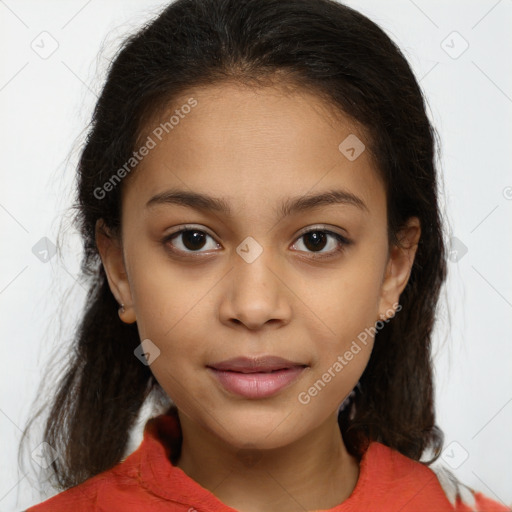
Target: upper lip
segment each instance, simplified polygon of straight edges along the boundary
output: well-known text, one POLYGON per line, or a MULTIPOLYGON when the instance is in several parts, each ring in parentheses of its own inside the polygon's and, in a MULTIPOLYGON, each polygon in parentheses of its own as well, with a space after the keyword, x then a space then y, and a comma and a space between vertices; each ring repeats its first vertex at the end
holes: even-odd
POLYGON ((219 370, 240 372, 245 373, 265 372, 282 369, 290 368, 298 366, 307 366, 307 364, 295 362, 276 356, 263 356, 254 358, 244 357, 237 357, 216 363, 207 365, 208 367, 219 370))

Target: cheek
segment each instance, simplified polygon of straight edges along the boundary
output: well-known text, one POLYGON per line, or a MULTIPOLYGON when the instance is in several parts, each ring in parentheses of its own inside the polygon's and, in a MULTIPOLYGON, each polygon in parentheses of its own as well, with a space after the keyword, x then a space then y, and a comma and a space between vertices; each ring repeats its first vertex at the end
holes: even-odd
POLYGON ((308 377, 300 388, 296 399, 312 414, 327 410, 334 410, 356 385, 368 363, 372 351, 374 339, 374 328, 377 314, 378 294, 378 274, 367 270, 359 272, 355 269, 348 276, 332 277, 323 297, 317 296, 313 307, 318 311, 322 326, 319 330, 317 317, 304 321, 303 329, 307 331, 315 354, 315 359, 308 377))
POLYGON ((205 363, 205 353, 209 342, 207 338, 208 329, 204 327, 207 320, 200 306, 203 293, 199 295, 190 292, 181 294, 179 288, 174 285, 172 292, 168 289, 161 293, 161 282, 154 287, 141 290, 139 297, 141 304, 137 311, 137 323, 141 339, 150 339, 160 351, 158 357, 151 363, 150 370, 167 394, 180 409, 190 414, 199 403, 207 403, 208 393, 203 384, 195 378, 200 367, 205 363))
POLYGON ((198 305, 203 302, 209 291, 218 279, 214 272, 206 273, 198 268, 190 267, 185 268, 170 262, 162 249, 144 247, 142 243, 138 245, 134 244, 129 255, 129 266, 130 284, 140 335, 150 339, 161 340, 165 344, 167 339, 174 337, 186 324, 188 332, 201 324, 198 314, 198 305))
POLYGON ((337 383, 328 387, 341 389, 348 383, 355 384, 366 366, 373 346, 375 324, 378 319, 378 310, 383 267, 382 259, 376 254, 362 253, 353 256, 347 265, 332 273, 320 283, 317 279, 313 288, 310 282, 303 282, 304 291, 309 284, 307 304, 314 315, 308 314, 303 326, 308 332, 308 336, 314 343, 317 364, 312 378, 337 383), (323 375, 328 371, 330 375, 323 375))
POLYGON ((344 339, 353 337, 366 328, 375 324, 378 319, 378 309, 381 292, 383 265, 381 261, 371 256, 365 258, 363 254, 355 254, 346 265, 341 265, 338 270, 325 275, 320 279, 312 280, 302 279, 302 290, 298 292, 308 296, 305 301, 310 308, 323 322, 334 338, 339 340, 341 335, 344 339))

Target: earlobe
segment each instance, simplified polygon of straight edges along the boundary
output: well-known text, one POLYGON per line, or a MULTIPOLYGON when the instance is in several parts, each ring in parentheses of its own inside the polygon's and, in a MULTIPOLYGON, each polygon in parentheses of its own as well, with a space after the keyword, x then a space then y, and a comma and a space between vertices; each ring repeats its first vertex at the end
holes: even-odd
POLYGON ((399 303, 400 295, 406 286, 410 276, 416 253, 421 233, 420 220, 416 217, 411 217, 402 229, 397 233, 397 237, 401 245, 394 245, 390 248, 390 252, 381 288, 381 295, 379 307, 379 315, 380 319, 387 318, 394 315, 395 305, 399 303))
POLYGON ((120 306, 118 312, 120 319, 126 323, 134 323, 136 320, 132 299, 131 291, 123 257, 122 245, 118 237, 112 234, 101 218, 96 223, 95 235, 96 243, 108 281, 110 289, 120 306))

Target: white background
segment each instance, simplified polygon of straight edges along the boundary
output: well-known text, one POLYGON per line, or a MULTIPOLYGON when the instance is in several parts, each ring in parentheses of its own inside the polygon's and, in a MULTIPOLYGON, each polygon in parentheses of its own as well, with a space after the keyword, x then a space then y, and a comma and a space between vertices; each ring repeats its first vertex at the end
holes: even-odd
MULTIPOLYGON (((512 0, 449 1, 405 0, 397 1, 357 0, 348 3, 384 28, 406 55, 428 98, 430 115, 442 139, 441 170, 448 232, 467 247, 449 264, 449 278, 435 335, 435 355, 438 423, 446 434, 444 461, 463 482, 506 504, 512 505, 512 478, 510 470, 512 455, 512 282, 511 261, 512 249, 512 77, 510 56, 512 52, 512 0)), ((71 328, 84 299, 84 290, 79 280, 80 242, 68 225, 66 211, 72 201, 74 167, 91 111, 102 85, 105 67, 125 34, 132 33, 165 5, 160 1, 107 0, 29 1, 0 0, 0 37, 2 52, 0 75, 1 141, 0 225, 2 234, 0 284, 0 306, 3 356, 0 360, 1 397, 0 404, 1 465, 0 480, 0 511, 20 510, 42 500, 33 477, 17 465, 17 444, 49 358, 58 344, 69 343, 71 328), (44 263, 31 250, 44 236, 56 243, 62 218, 62 253, 44 263), (56 51, 44 60, 31 48, 45 38, 45 49, 58 44, 56 51)), ((134 447, 141 433, 134 432, 134 447)))

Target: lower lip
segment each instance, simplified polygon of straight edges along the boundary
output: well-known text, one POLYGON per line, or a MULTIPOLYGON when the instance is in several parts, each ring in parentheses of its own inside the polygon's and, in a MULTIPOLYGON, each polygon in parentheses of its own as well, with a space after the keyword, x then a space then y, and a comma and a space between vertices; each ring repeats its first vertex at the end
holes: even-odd
POLYGON ((291 368, 279 370, 269 373, 256 372, 254 373, 245 373, 219 370, 209 367, 208 370, 212 372, 225 389, 235 394, 254 399, 272 396, 288 386, 298 378, 307 367, 297 366, 291 368))

